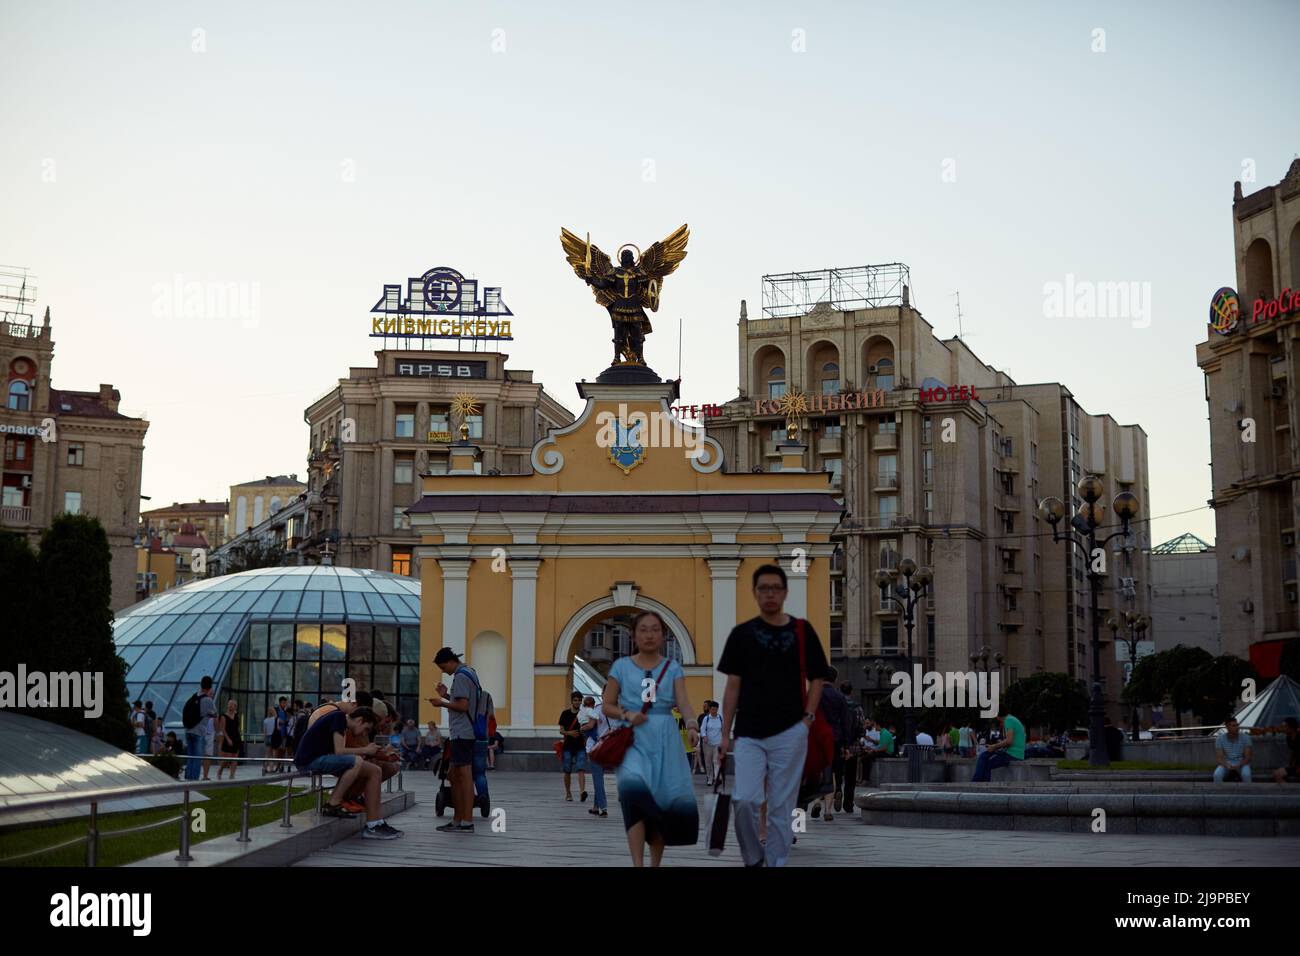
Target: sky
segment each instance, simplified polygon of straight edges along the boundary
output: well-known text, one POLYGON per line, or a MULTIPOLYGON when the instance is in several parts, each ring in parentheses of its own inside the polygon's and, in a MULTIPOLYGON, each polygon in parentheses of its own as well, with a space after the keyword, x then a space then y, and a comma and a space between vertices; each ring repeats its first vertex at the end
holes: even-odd
POLYGON ((763 274, 890 262, 909 265, 913 300, 941 338, 957 334, 956 291, 967 345, 1018 382, 1063 381, 1087 411, 1142 425, 1149 438, 1150 482, 1153 543, 1187 531, 1214 540, 1204 379, 1194 360, 1214 289, 1235 283, 1231 199, 1234 179, 1248 192, 1278 182, 1300 149, 1294 65, 1300 5, 1290 1, 1095 3, 662 2, 600 6, 561 2, 19 2, 0 0, 5 42, 0 67, 6 133, 0 155, 0 262, 35 275, 37 311, 52 310, 57 388, 90 390, 111 381, 126 412, 149 418, 142 489, 153 505, 227 497, 229 485, 271 474, 306 473, 304 408, 355 366, 374 365, 368 315, 383 286, 446 264, 501 290, 514 315, 510 366, 531 369, 552 395, 576 412, 575 383, 609 364, 608 319, 565 263, 557 236, 564 225, 611 252, 626 241, 643 247, 690 223, 689 259, 667 282, 646 358, 662 375, 677 375, 677 320, 683 321, 683 398, 697 405, 736 397, 739 300, 758 314, 763 274), (1122 283, 1133 292, 1126 315, 1059 315, 1048 292, 1052 285, 1122 283), (187 283, 214 299, 185 307, 187 283))

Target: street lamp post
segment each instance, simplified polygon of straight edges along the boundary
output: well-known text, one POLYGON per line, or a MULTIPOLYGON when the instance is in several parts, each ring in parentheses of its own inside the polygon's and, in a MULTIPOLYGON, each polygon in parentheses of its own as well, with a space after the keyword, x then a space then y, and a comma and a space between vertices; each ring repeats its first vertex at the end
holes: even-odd
MULTIPOLYGON (((1132 611, 1125 611, 1121 619, 1125 625, 1123 638, 1119 638, 1120 622, 1114 617, 1108 617, 1107 624, 1116 640, 1123 639, 1128 646, 1130 667, 1135 667, 1137 662, 1137 646, 1143 633, 1149 625, 1150 619, 1139 613, 1132 611)), ((1131 740, 1139 741, 1138 708, 1135 702, 1131 710, 1131 740)))
POLYGON ((1106 509, 1099 503, 1105 491, 1102 479, 1090 474, 1079 481, 1076 491, 1083 502, 1070 522, 1071 531, 1061 532, 1059 526, 1068 510, 1064 502, 1054 497, 1048 497, 1039 502, 1038 513, 1051 525, 1054 544, 1063 541, 1081 550, 1088 569, 1090 593, 1092 660, 1092 685, 1089 712, 1090 766, 1108 768, 1109 761, 1104 738, 1104 706, 1101 688, 1100 663, 1100 625, 1098 603, 1104 564, 1104 547, 1111 539, 1128 536, 1130 521, 1138 514, 1139 504, 1136 496, 1127 491, 1117 494, 1112 502, 1112 508, 1121 521, 1121 530, 1098 540, 1097 531, 1106 519, 1106 509), (1103 549, 1098 555, 1099 542, 1103 549))
MULTIPOLYGON (((882 602, 887 599, 898 606, 902 612, 907 635, 907 672, 910 679, 914 680, 913 667, 913 637, 915 608, 925 595, 933 579, 931 569, 924 567, 918 567, 915 561, 905 557, 899 562, 897 570, 881 568, 875 573, 875 581, 881 592, 882 602), (897 582, 897 576, 901 573, 904 579, 902 583, 897 582)), ((909 783, 919 782, 919 763, 910 759, 915 744, 911 698, 910 694, 904 709, 904 737, 909 756, 909 783)))

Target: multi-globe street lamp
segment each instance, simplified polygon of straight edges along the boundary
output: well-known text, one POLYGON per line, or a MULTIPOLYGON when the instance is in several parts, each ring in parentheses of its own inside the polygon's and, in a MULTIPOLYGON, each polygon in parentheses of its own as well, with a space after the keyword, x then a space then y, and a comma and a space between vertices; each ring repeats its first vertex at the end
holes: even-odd
MULTIPOLYGON (((929 568, 919 567, 911 558, 903 558, 896 569, 878 569, 875 575, 875 581, 881 592, 882 602, 888 600, 897 605, 902 613, 907 635, 906 666, 909 680, 913 680, 913 633, 915 622, 915 608, 925 596, 933 580, 933 574, 929 568), (902 582, 897 581, 899 574, 904 578, 902 582)), ((910 694, 904 709, 904 739, 909 755, 909 782, 919 782, 920 767, 917 761, 910 759, 915 750, 915 738, 910 694)))
MULTIPOLYGON (((1130 667, 1136 667, 1138 644, 1150 623, 1150 619, 1145 615, 1132 611, 1124 611, 1118 621, 1114 616, 1108 617, 1106 624, 1112 632, 1114 640, 1123 639, 1128 646, 1130 667), (1122 638, 1118 634, 1122 622, 1124 626, 1124 634, 1122 638)), ((1140 736, 1138 724, 1138 708, 1135 702, 1131 709, 1131 740, 1138 741, 1140 736)))
POLYGON ((1089 711, 1089 763, 1095 767, 1108 767, 1109 763, 1104 731, 1104 706, 1101 687, 1100 660, 1100 622, 1098 604, 1104 569, 1104 546, 1114 538, 1129 536, 1129 524, 1138 514, 1139 502, 1136 496, 1126 491, 1117 494, 1112 501, 1112 509, 1121 522, 1121 530, 1098 540, 1097 533, 1106 520, 1106 509, 1100 502, 1106 492, 1102 480, 1094 475, 1087 475, 1078 482, 1076 492, 1083 501, 1070 521, 1070 530, 1062 532, 1058 526, 1068 513, 1067 505, 1059 498, 1046 497, 1038 505, 1038 514, 1051 525, 1054 544, 1063 541, 1082 550, 1090 585, 1092 664, 1092 684, 1089 711))

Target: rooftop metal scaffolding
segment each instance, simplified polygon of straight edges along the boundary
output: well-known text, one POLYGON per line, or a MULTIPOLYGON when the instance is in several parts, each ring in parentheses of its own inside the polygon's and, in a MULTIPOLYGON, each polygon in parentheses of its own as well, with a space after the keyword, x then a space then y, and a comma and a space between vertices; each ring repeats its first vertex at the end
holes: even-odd
POLYGON ((908 266, 901 263, 881 264, 771 275, 763 276, 763 317, 768 318, 781 318, 808 314, 815 306, 825 303, 834 310, 845 311, 908 304, 910 279, 908 266))

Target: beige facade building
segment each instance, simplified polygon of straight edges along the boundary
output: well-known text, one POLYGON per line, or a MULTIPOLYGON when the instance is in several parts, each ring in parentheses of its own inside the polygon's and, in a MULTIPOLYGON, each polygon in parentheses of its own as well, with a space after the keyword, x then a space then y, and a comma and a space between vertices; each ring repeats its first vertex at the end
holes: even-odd
POLYGON ((245 532, 250 528, 259 525, 307 490, 306 484, 299 481, 296 475, 267 476, 261 479, 230 486, 229 509, 226 522, 226 538, 232 538, 245 532))
POLYGON ((1151 555, 1152 590, 1151 636, 1154 652, 1168 650, 1178 645, 1201 648, 1216 656, 1223 653, 1219 624, 1216 548, 1189 533, 1153 547, 1151 555))
POLYGON ((218 548, 228 539, 227 526, 229 519, 230 505, 228 501, 208 502, 202 498, 196 502, 178 503, 145 511, 140 514, 142 539, 158 538, 164 547, 171 547, 175 536, 183 533, 186 525, 193 526, 193 532, 203 536, 209 548, 218 548))
POLYGON ((148 422, 119 413, 120 393, 109 384, 101 384, 96 392, 55 389, 51 381, 54 347, 48 307, 41 325, 18 313, 8 313, 0 323, 0 371, 4 376, 4 404, 0 412, 0 435, 4 442, 0 528, 27 535, 35 548, 41 533, 59 513, 80 513, 95 516, 106 529, 112 556, 112 608, 117 611, 135 601, 136 561, 134 542, 138 527, 143 449, 148 422))
MULTIPOLYGON (((828 484, 846 508, 831 569, 831 651, 842 675, 870 697, 889 687, 874 665, 893 662, 908 649, 904 621, 895 604, 883 604, 873 574, 907 556, 935 571, 931 594, 915 612, 913 659, 937 670, 1001 669, 1004 683, 1045 670, 1087 678, 1091 670, 1088 583, 1078 555, 1051 541, 1050 527, 1036 515, 1037 501, 1051 494, 1078 505, 1073 487, 1084 474, 1099 474, 1107 485, 1107 501, 1123 489, 1135 492, 1148 510, 1146 436, 1140 427, 1085 413, 1065 386, 1053 383, 1022 385, 980 359, 958 338, 940 340, 909 300, 905 265, 765 277, 764 316, 750 319, 743 302, 739 324, 741 397, 705 423, 733 470, 779 469, 790 396, 799 393, 808 410, 799 416, 806 469, 828 472, 828 484), (793 290, 826 290, 812 303, 793 290)), ((1108 563, 1100 619, 1113 610, 1148 610, 1148 561, 1137 542, 1108 563)), ((1101 627, 1107 701, 1116 699, 1118 670, 1108 628, 1101 627)))
POLYGON ((466 419, 469 440, 483 450, 475 469, 483 474, 521 475, 530 473, 529 457, 533 446, 553 429, 574 421, 571 413, 533 380, 533 372, 507 368, 506 353, 417 350, 378 350, 375 367, 356 367, 304 412, 311 432, 308 505, 310 535, 302 550, 315 560, 327 555, 337 565, 418 576, 418 558, 413 555, 418 540, 405 511, 421 498, 422 476, 447 474, 450 444, 459 438, 461 421, 451 409, 456 395, 470 395, 480 410, 466 419))
POLYGON ((1297 578, 1296 536, 1300 518, 1300 452, 1294 427, 1300 415, 1296 388, 1300 368, 1300 238, 1300 162, 1296 160, 1280 183, 1243 196, 1240 182, 1235 184, 1233 215, 1237 297, 1241 305, 1237 321, 1207 328, 1206 339, 1197 345, 1197 362, 1205 375, 1211 445, 1221 639, 1223 652, 1251 658, 1266 678, 1275 674, 1279 642, 1300 636, 1300 582, 1297 578))

